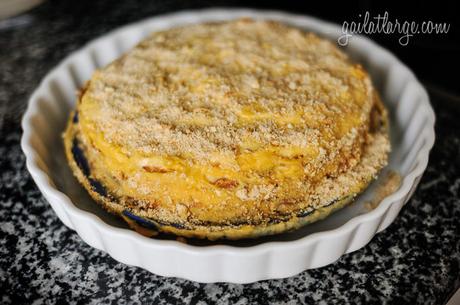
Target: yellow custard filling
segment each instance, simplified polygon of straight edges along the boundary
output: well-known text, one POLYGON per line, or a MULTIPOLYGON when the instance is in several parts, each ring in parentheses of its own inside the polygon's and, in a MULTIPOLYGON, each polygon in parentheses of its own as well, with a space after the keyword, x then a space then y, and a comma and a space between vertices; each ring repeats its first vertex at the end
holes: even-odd
MULTIPOLYGON (((122 193, 138 197, 144 195, 150 199, 166 194, 169 200, 177 202, 194 200, 199 202, 218 203, 224 200, 243 201, 237 194, 237 190, 246 185, 265 185, 271 178, 279 181, 301 179, 305 176, 304 165, 318 156, 319 150, 316 146, 298 147, 282 147, 270 146, 259 149, 258 142, 247 140, 242 146, 242 151, 235 158, 222 154, 216 153, 211 157, 212 161, 206 164, 194 162, 190 159, 173 156, 164 156, 152 154, 147 155, 136 151, 130 152, 114 144, 107 142, 103 135, 96 130, 83 114, 79 125, 82 133, 88 138, 91 145, 99 151, 103 164, 102 168, 113 175, 118 175, 136 180, 135 187, 130 187, 129 183, 122 184, 122 193), (145 193, 138 191, 144 189, 145 193)), ((90 111, 96 111, 91 100, 85 99, 80 108, 81 114, 90 111)), ((251 200, 249 196, 243 200, 251 200)))

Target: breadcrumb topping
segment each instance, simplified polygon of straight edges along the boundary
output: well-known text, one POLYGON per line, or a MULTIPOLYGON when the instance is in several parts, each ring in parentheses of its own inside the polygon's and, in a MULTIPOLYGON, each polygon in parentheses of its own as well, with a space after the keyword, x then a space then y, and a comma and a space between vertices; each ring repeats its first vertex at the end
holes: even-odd
POLYGON ((170 30, 153 34, 124 56, 95 73, 83 98, 97 101, 98 110, 84 114, 98 130, 104 134, 105 140, 130 150, 136 150, 148 154, 172 155, 190 158, 199 162, 208 162, 210 153, 219 152, 233 156, 250 140, 260 146, 268 145, 306 147, 310 145, 320 146, 324 152, 323 156, 330 156, 344 144, 344 138, 366 124, 372 104, 369 79, 359 66, 349 62, 346 56, 331 43, 314 35, 273 22, 244 20, 219 24, 203 24, 170 30))

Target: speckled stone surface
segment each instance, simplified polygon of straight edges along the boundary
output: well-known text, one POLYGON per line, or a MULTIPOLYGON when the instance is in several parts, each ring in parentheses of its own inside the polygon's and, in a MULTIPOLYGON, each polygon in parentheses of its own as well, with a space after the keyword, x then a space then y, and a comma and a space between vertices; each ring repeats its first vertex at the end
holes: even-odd
MULTIPOLYGON (((227 284, 200 284, 181 279, 160 277, 141 269, 120 264, 104 253, 87 246, 75 232, 64 226, 58 219, 35 185, 25 167, 24 157, 19 146, 21 132, 19 122, 28 97, 46 72, 70 52, 77 49, 89 40, 117 26, 148 16, 170 10, 179 4, 172 1, 140 8, 130 0, 113 11, 105 1, 88 11, 84 6, 76 11, 63 5, 50 8, 48 3, 26 15, 0 22, 0 248, 0 304, 46 303, 137 304, 143 303, 166 304, 255 304, 444 304, 460 283, 460 119, 460 98, 445 96, 442 92, 430 91, 437 116, 436 141, 427 170, 418 189, 392 225, 373 239, 365 248, 344 256, 338 262, 323 268, 307 271, 287 279, 265 281, 247 285, 227 284)), ((192 5, 186 1, 180 3, 181 9, 192 5)), ((201 0, 200 5, 210 4, 201 0)))

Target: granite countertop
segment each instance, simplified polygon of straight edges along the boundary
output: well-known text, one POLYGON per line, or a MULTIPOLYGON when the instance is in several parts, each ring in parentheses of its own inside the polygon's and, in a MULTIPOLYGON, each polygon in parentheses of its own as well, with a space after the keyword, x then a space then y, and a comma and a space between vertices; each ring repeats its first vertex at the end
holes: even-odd
MULTIPOLYGON (((90 40, 120 25, 163 12, 190 6, 189 2, 170 1, 148 5, 141 10, 129 0, 114 9, 106 2, 95 2, 90 11, 86 6, 70 9, 64 4, 51 6, 49 2, 24 15, 0 22, 0 253, 0 303, 98 303, 134 304, 138 303, 171 304, 179 303, 206 304, 210 303, 235 304, 271 303, 276 304, 444 304, 460 284, 460 119, 460 98, 429 86, 430 96, 437 115, 436 140, 427 170, 416 192, 390 227, 373 238, 371 242, 361 250, 345 255, 335 263, 319 269, 309 270, 291 278, 265 281, 245 285, 221 283, 213 284, 202 284, 180 279, 157 276, 139 268, 118 263, 108 255, 85 244, 76 233, 63 225, 58 219, 35 185, 25 167, 25 161, 19 145, 21 135, 20 120, 29 96, 44 75, 64 57, 90 40)), ((208 5, 207 1, 197 1, 201 5, 208 5)))

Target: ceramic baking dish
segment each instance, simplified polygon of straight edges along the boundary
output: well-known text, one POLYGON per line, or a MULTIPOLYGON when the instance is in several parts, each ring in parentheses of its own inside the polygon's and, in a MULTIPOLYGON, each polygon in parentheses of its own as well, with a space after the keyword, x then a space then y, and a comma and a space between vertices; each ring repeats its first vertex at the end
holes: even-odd
POLYGON ((310 17, 279 12, 242 9, 208 9, 196 11, 188 11, 150 18, 115 30, 97 39, 70 55, 46 76, 32 95, 22 122, 23 134, 21 144, 27 161, 27 167, 40 190, 63 223, 76 231, 86 243, 107 253, 120 262, 141 267, 159 275, 179 277, 201 282, 225 282, 246 283, 261 280, 292 276, 306 269, 319 267, 332 263, 344 254, 359 249, 368 243, 374 235, 389 226, 414 191, 427 165, 430 150, 434 142, 434 115, 426 91, 409 69, 390 53, 367 38, 355 36, 344 49, 354 60, 363 64, 370 73, 374 83, 390 113, 392 151, 389 164, 380 177, 390 170, 399 173, 403 179, 399 189, 382 200, 375 209, 370 210, 365 203, 372 198, 375 190, 382 182, 382 178, 377 179, 353 204, 339 211, 326 219, 293 232, 254 240, 210 242, 200 241, 181 242, 174 239, 160 238, 147 238, 127 228, 124 223, 95 204, 72 175, 65 158, 61 137, 70 112, 74 108, 76 91, 90 77, 95 68, 105 65, 122 54, 151 32, 194 23, 225 20, 245 17, 276 20, 306 30, 315 32, 324 37, 335 40, 342 35, 341 27, 310 17))

